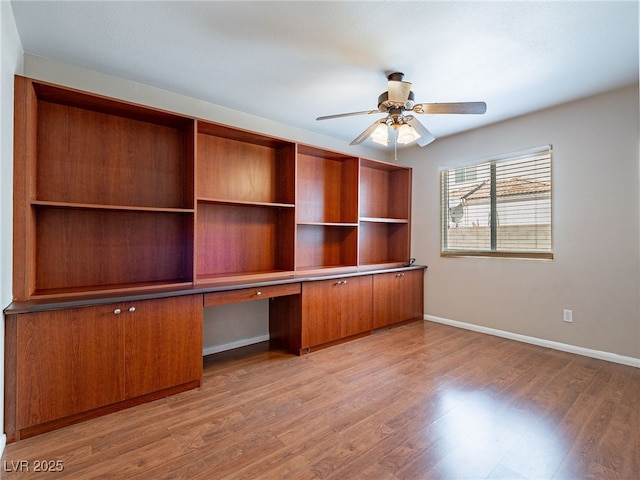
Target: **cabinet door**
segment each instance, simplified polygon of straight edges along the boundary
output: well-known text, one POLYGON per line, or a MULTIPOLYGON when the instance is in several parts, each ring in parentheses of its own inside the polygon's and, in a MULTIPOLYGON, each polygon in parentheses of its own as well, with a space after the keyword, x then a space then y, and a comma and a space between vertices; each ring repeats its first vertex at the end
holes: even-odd
POLYGON ((373 325, 374 329, 383 328, 392 324, 397 312, 399 302, 397 298, 397 287, 400 278, 398 273, 394 273, 375 274, 373 280, 374 289, 373 316, 373 325))
POLYGON ((126 341, 125 366, 125 390, 127 399, 201 379, 202 375, 202 295, 190 295, 163 299, 132 302, 125 305, 122 316, 125 320, 126 341))
POLYGON ((341 332, 342 338, 372 330, 373 324, 373 307, 372 305, 373 299, 372 275, 364 275, 366 276, 352 277, 344 280, 340 286, 341 300, 341 332))
POLYGON ((340 296, 342 284, 335 280, 304 282, 302 289, 302 315, 303 319, 302 334, 302 348, 314 346, 333 341, 341 338, 340 308, 341 308, 340 296))
POLYGON ((24 428, 118 402, 124 399, 124 339, 122 317, 113 313, 117 306, 106 305, 95 307, 89 307, 24 314, 19 316, 17 327, 17 428, 24 428))
POLYGON ((373 316, 374 328, 383 328, 396 323, 423 316, 423 270, 411 270, 403 272, 393 272, 374 275, 374 311, 373 316))
POLYGON ((400 305, 399 311, 401 314, 397 321, 403 321, 425 316, 424 315, 424 270, 421 269, 417 270, 411 270, 404 272, 399 281, 400 289, 397 298, 399 299, 400 305))

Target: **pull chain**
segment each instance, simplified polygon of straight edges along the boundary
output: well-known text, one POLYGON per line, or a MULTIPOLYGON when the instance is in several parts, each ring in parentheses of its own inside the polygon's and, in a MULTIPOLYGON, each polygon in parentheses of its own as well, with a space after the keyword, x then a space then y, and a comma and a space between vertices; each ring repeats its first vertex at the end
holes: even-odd
POLYGON ((397 154, 397 131, 396 134, 394 138, 394 159, 395 163, 398 163, 397 154))

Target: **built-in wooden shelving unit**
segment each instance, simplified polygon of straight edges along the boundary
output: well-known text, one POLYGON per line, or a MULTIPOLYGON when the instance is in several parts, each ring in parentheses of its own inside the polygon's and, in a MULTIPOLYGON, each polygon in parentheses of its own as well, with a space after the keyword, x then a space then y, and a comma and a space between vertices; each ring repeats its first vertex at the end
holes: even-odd
POLYGON ((16 81, 16 218, 15 293, 18 300, 81 294, 127 291, 288 277, 401 265, 409 257, 411 169, 366 159, 78 91, 19 77, 16 81))

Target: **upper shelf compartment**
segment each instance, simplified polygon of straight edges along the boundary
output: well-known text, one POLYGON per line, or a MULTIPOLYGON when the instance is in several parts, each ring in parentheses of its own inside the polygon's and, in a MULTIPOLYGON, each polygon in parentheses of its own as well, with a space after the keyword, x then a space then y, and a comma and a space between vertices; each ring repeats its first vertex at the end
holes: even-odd
POLYGON ((411 169, 404 167, 380 162, 376 162, 362 159, 361 163, 360 176, 360 220, 365 221, 392 223, 401 223, 406 222, 410 219, 411 191, 411 169))
POLYGON ((299 145, 297 159, 297 224, 344 224, 350 226, 358 223, 358 158, 303 145, 299 145))
POLYGON ((197 198, 202 201, 260 205, 282 207, 293 207, 295 200, 295 144, 285 141, 253 134, 219 125, 200 121, 197 128, 197 198))
POLYGON ((31 117, 26 127, 31 133, 28 137, 33 143, 27 146, 35 153, 35 183, 32 187, 34 201, 68 203, 77 205, 157 208, 162 209, 193 209, 193 121, 173 114, 37 82, 31 82, 28 98, 36 115, 31 117))

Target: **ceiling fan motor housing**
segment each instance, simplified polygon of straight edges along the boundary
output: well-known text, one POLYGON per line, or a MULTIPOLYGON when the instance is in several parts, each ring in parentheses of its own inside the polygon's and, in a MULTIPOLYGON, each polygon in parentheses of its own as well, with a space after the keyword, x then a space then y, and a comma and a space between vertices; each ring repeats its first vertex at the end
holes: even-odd
POLYGON ((410 110, 414 107, 415 103, 415 97, 413 91, 410 91, 407 100, 403 103, 389 101, 388 97, 389 95, 387 90, 378 96, 378 109, 382 112, 388 112, 390 108, 400 108, 403 110, 410 110))

